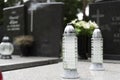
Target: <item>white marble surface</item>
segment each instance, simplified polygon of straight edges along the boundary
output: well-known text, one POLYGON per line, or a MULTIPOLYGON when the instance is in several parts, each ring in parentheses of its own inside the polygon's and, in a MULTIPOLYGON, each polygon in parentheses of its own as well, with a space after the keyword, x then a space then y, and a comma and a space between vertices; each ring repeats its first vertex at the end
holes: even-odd
POLYGON ((89 70, 90 64, 90 62, 81 62, 79 61, 77 66, 78 70, 77 68, 80 78, 78 79, 64 79, 61 77, 63 73, 63 67, 62 62, 55 64, 43 66, 36 67, 23 69, 10 71, 6 72, 3 72, 4 80, 120 80, 120 64, 108 63, 104 63, 105 71, 91 71, 89 70))

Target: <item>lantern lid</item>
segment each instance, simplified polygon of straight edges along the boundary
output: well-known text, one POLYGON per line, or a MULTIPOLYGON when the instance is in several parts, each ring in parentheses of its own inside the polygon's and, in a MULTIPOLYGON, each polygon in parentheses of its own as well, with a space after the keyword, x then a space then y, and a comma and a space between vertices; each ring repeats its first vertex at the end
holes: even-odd
POLYGON ((96 28, 93 32, 92 38, 102 38, 101 32, 99 28, 96 28))
POLYGON ((2 42, 9 42, 10 40, 8 36, 4 36, 2 40, 2 42))
POLYGON ((75 33, 75 29, 74 28, 71 24, 67 24, 66 28, 65 26, 64 34, 70 34, 75 33))

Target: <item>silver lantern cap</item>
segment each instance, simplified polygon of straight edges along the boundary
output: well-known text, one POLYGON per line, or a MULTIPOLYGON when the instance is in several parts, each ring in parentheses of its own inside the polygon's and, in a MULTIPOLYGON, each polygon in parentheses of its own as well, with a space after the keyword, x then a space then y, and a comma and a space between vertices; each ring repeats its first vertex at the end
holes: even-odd
POLYGON ((101 32, 99 28, 96 28, 93 32, 92 38, 102 38, 101 32))
POLYGON ((71 24, 67 24, 67 25, 64 30, 64 35, 68 35, 75 34, 75 29, 74 28, 71 24))
POLYGON ((10 38, 8 36, 4 36, 2 40, 2 42, 9 42, 10 38))

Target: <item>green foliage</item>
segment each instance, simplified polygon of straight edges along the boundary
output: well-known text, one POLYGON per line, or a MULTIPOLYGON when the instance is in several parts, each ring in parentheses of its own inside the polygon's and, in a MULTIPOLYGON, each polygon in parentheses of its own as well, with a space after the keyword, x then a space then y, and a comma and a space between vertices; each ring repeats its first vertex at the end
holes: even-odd
POLYGON ((9 0, 5 3, 5 7, 8 7, 16 5, 14 4, 20 1, 21 3, 22 4, 23 4, 23 0, 9 0))
MULTIPOLYGON (((94 0, 55 0, 58 2, 64 2, 64 21, 65 25, 70 22, 72 22, 70 21, 74 19, 77 18, 76 14, 80 12, 84 12, 84 8, 86 4, 94 2, 94 0), (85 2, 85 3, 84 4, 84 2, 85 2)), ((84 18, 86 18, 83 20, 89 20, 84 14, 84 18)))
POLYGON ((9 0, 5 3, 5 7, 8 7, 13 6, 16 0, 9 0))
POLYGON ((55 0, 59 2, 64 2, 64 19, 65 25, 71 21, 72 20, 78 17, 76 15, 78 12, 78 10, 82 10, 82 1, 80 0, 55 0))

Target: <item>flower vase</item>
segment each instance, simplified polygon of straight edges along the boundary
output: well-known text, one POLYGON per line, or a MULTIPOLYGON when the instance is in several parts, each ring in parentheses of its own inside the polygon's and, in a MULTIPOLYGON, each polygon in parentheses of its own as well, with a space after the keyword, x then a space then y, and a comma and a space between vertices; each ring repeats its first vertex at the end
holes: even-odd
POLYGON ((30 46, 26 45, 21 45, 20 48, 21 52, 21 56, 29 56, 30 55, 29 51, 30 53, 29 49, 30 51, 30 46))
POLYGON ((87 55, 87 36, 85 35, 79 35, 78 38, 78 54, 80 59, 87 59, 88 58, 87 55))
POLYGON ((87 56, 90 57, 91 57, 91 36, 87 36, 87 56))

